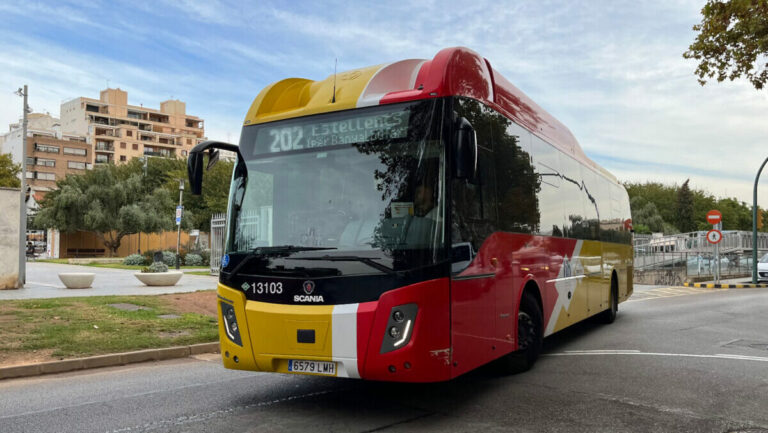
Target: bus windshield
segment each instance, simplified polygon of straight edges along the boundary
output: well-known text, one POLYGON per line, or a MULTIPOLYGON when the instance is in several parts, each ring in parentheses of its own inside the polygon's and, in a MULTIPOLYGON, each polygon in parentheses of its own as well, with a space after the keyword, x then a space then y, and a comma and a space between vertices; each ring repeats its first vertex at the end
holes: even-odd
POLYGON ((227 250, 229 254, 268 254, 273 250, 280 259, 258 262, 267 267, 275 266, 281 269, 317 267, 340 269, 342 274, 404 270, 435 263, 443 258, 445 241, 444 147, 439 136, 439 101, 433 100, 339 112, 244 127, 240 145, 242 158, 234 172, 230 194, 227 250))

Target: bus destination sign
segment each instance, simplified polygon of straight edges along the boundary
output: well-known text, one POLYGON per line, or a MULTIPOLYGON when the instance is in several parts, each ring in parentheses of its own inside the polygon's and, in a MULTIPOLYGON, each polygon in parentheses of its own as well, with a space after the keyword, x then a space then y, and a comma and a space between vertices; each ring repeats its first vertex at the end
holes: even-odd
POLYGON ((410 111, 402 110, 401 111, 380 113, 363 116, 358 116, 323 122, 309 122, 305 121, 298 124, 289 125, 263 126, 258 132, 253 155, 282 152, 372 141, 397 139, 407 137, 410 111))

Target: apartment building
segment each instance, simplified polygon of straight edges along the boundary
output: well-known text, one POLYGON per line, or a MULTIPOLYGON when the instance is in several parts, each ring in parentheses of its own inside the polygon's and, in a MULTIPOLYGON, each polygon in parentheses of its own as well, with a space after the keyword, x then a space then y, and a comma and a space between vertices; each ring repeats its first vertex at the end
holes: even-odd
POLYGON ((192 147, 204 140, 204 121, 198 117, 186 114, 186 104, 178 100, 168 100, 160 103, 160 110, 140 106, 128 105, 127 91, 109 88, 101 91, 99 99, 81 97, 62 103, 60 113, 62 131, 87 137, 87 143, 93 147, 93 163, 124 162, 136 157, 151 156, 186 158, 192 147))
MULTIPOLYGON (((26 163, 26 170, 27 184, 31 187, 33 192, 43 192, 55 189, 56 181, 72 173, 82 173, 86 170, 92 168, 93 152, 85 136, 61 133, 60 120, 46 113, 30 113, 28 117, 26 163)), ((14 162, 21 163, 22 153, 22 127, 20 123, 9 125, 9 132, 3 135, 2 151, 11 154, 14 162)))

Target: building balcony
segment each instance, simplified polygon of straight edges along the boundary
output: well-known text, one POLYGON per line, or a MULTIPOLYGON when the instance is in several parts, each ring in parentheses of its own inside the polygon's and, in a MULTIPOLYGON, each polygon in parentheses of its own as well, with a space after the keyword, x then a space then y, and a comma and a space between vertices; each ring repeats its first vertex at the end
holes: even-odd
POLYGON ((114 147, 112 143, 106 142, 97 142, 95 148, 96 151, 107 152, 114 152, 114 147))

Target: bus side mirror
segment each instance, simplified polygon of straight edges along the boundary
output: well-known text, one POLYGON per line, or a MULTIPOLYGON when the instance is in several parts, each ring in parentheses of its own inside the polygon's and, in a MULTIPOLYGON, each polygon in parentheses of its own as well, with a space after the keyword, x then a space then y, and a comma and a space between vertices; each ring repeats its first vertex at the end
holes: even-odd
POLYGON ((237 153, 239 159, 242 159, 238 146, 233 144, 209 140, 198 144, 190 151, 187 162, 187 169, 191 192, 194 195, 200 195, 202 192, 203 168, 204 156, 206 149, 209 153, 209 161, 207 167, 208 170, 219 160, 219 153, 217 149, 221 149, 237 153))
POLYGON ((455 177, 459 179, 467 179, 471 180, 475 178, 477 167, 477 143, 475 130, 466 118, 462 117, 457 120, 457 131, 455 153, 455 177))
POLYGON ((189 153, 187 164, 188 176, 191 192, 194 195, 200 195, 202 191, 203 170, 204 152, 195 152, 193 151, 189 153))

